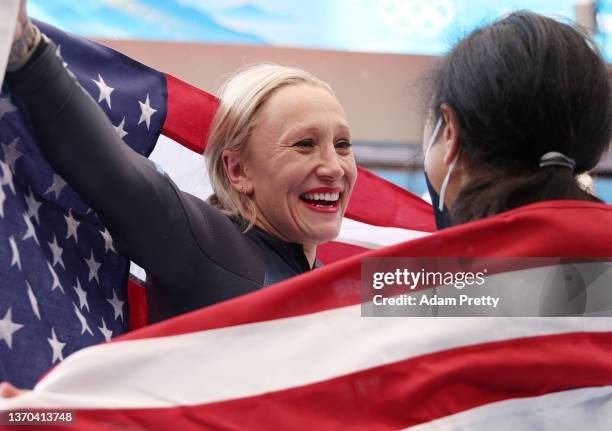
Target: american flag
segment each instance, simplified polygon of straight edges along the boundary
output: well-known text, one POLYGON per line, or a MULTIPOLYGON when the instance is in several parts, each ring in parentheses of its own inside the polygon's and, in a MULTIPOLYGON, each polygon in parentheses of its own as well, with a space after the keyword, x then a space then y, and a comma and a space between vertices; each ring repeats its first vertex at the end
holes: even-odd
MULTIPOLYGON (((20 387, 31 388, 48 369, 83 347, 106 341, 133 328, 146 324, 146 307, 144 290, 128 279, 129 262, 116 253, 109 233, 100 219, 50 167, 38 150, 24 118, 4 88, 0 100, 0 164, 2 179, 0 192, 0 380, 7 380, 20 387)), ((193 156, 201 158, 208 129, 217 104, 214 97, 171 76, 158 72, 106 47, 65 33, 44 23, 36 22, 43 32, 57 44, 57 54, 109 117, 125 143, 146 157, 153 151, 161 132, 165 136, 164 145, 189 148, 193 156)), ((319 254, 323 262, 329 262, 378 246, 417 236, 434 229, 429 205, 405 191, 360 168, 360 176, 347 216, 353 219, 337 242, 322 248, 319 254), (371 197, 375 195, 387 202, 385 207, 371 206, 371 197)), ((178 177, 176 183, 192 192, 178 177)))

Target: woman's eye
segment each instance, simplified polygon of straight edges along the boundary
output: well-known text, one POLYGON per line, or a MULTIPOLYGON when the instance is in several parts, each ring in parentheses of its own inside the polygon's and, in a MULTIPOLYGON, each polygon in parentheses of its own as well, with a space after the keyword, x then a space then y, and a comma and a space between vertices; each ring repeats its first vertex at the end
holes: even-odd
POLYGON ((314 141, 311 139, 303 139, 305 140, 298 141, 295 145, 296 147, 305 148, 310 148, 314 147, 314 141))
POLYGON ((352 146, 351 145, 350 141, 346 140, 341 140, 337 142, 336 141, 335 147, 339 149, 348 149, 352 146))

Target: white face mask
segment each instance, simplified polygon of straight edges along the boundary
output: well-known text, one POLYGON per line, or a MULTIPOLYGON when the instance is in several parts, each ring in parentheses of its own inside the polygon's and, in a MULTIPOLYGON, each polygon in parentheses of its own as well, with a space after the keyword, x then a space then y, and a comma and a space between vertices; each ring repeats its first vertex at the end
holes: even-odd
POLYGON ((442 122, 442 118, 439 118, 436 124, 433 132, 430 138, 426 149, 424 155, 424 161, 426 161, 432 147, 435 141, 441 127, 443 123, 442 122))
MULTIPOLYGON (((450 178, 452 172, 455 166, 458 159, 458 151, 450 165, 441 187, 439 198, 438 196, 434 196, 435 191, 431 186, 430 192, 432 200, 432 204, 436 207, 436 200, 437 202, 437 210, 443 213, 444 209, 444 204, 446 192, 450 178)), ((433 145, 436 140, 438 134, 443 123, 441 117, 437 122, 426 149, 424 155, 424 165, 433 145)), ((425 172, 426 178, 428 174, 425 172)))

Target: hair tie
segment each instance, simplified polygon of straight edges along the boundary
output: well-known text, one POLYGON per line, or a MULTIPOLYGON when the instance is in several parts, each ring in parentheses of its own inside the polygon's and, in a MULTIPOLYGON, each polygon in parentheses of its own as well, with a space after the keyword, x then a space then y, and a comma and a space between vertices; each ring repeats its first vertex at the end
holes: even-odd
POLYGON ((539 167, 557 166, 566 167, 573 171, 576 165, 574 159, 570 158, 559 152, 547 152, 540 158, 539 167))

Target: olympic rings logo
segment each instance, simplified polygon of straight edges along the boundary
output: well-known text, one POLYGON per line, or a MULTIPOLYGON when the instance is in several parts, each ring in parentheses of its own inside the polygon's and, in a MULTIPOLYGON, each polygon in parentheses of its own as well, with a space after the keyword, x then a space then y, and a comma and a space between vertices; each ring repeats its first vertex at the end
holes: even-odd
POLYGON ((383 0, 378 3, 377 13, 380 18, 388 24, 394 33, 400 36, 407 36, 415 34, 426 37, 433 37, 437 35, 452 23, 455 16, 455 6, 451 0, 383 0))

